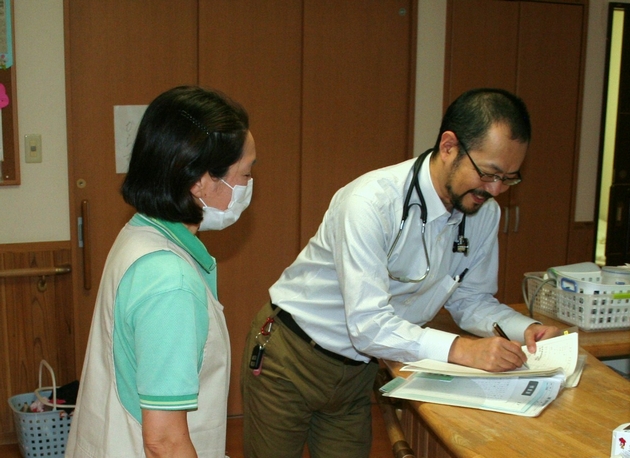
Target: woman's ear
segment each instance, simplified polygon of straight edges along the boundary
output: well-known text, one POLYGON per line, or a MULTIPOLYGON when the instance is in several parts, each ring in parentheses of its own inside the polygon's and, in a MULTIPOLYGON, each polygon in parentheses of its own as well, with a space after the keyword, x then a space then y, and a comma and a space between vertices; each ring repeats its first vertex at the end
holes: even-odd
POLYGON ((201 190, 201 184, 199 180, 198 182, 193 185, 190 189, 191 194, 195 197, 198 198, 202 197, 201 196, 202 191, 201 190))
POLYGON ((208 172, 207 172, 191 187, 190 191, 193 196, 197 198, 202 198, 207 192, 213 182, 213 181, 208 172))

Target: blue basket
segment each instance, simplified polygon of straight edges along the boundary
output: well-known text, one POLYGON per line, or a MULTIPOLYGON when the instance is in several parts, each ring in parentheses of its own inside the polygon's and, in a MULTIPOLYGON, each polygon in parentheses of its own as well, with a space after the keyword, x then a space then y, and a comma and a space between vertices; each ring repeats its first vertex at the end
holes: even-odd
MULTIPOLYGON (((72 418, 62 410, 54 410, 40 413, 22 412, 22 407, 26 404, 30 406, 37 398, 34 393, 13 396, 9 400, 9 404, 13 410, 14 422, 19 445, 22 456, 26 458, 37 457, 63 457, 65 453, 65 448, 72 418)), ((50 391, 41 394, 50 396, 50 391)))
MULTIPOLYGON (((39 377, 40 387, 33 393, 22 394, 11 397, 8 402, 13 412, 14 421, 17 438, 22 456, 26 458, 55 457, 63 457, 70 428, 72 417, 63 410, 58 410, 56 404, 56 389, 41 387, 42 366, 44 365, 51 371, 54 387, 56 386, 54 374, 47 362, 41 361, 39 377), (23 411, 24 405, 29 406, 38 399, 50 398, 51 394, 54 399, 53 403, 46 402, 47 405, 52 406, 53 410, 37 413, 23 411)), ((71 406, 59 405, 59 407, 75 407, 71 406)))

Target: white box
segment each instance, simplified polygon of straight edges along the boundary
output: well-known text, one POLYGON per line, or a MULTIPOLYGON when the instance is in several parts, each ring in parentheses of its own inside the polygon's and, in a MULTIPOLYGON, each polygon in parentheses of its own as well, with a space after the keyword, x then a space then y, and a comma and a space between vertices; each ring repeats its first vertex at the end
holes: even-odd
POLYGON ((617 427, 613 432, 612 437, 611 458, 630 458, 630 423, 626 423, 617 427))

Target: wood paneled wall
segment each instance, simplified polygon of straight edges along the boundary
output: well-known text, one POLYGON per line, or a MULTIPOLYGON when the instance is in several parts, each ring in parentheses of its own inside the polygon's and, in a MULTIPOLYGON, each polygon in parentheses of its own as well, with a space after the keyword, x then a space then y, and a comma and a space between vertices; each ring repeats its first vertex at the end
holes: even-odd
MULTIPOLYGON (((25 276, 0 278, 0 394, 0 444, 15 442, 15 436, 12 412, 7 403, 8 398, 14 395, 32 392, 38 387, 39 365, 43 358, 54 368, 58 386, 78 378, 75 368, 74 331, 71 274, 45 276, 25 276)), ((45 242, 39 243, 0 245, 0 271, 22 269, 66 266, 70 264, 70 242, 45 242)), ((52 385, 49 376, 44 374, 42 381, 45 387, 52 385)))

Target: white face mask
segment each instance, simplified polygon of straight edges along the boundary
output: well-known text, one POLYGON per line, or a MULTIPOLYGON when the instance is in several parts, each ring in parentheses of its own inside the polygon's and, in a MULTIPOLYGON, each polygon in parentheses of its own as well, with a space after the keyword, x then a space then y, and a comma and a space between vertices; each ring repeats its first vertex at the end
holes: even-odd
POLYGON ((238 219, 243 211, 249 206, 253 191, 253 180, 251 177, 248 181, 247 186, 237 185, 233 187, 223 180, 221 180, 224 184, 231 188, 232 194, 230 202, 227 209, 223 211, 213 207, 207 206, 204 201, 200 198, 203 205, 203 219, 199 228, 200 231, 213 230, 221 230, 235 223, 238 219))

